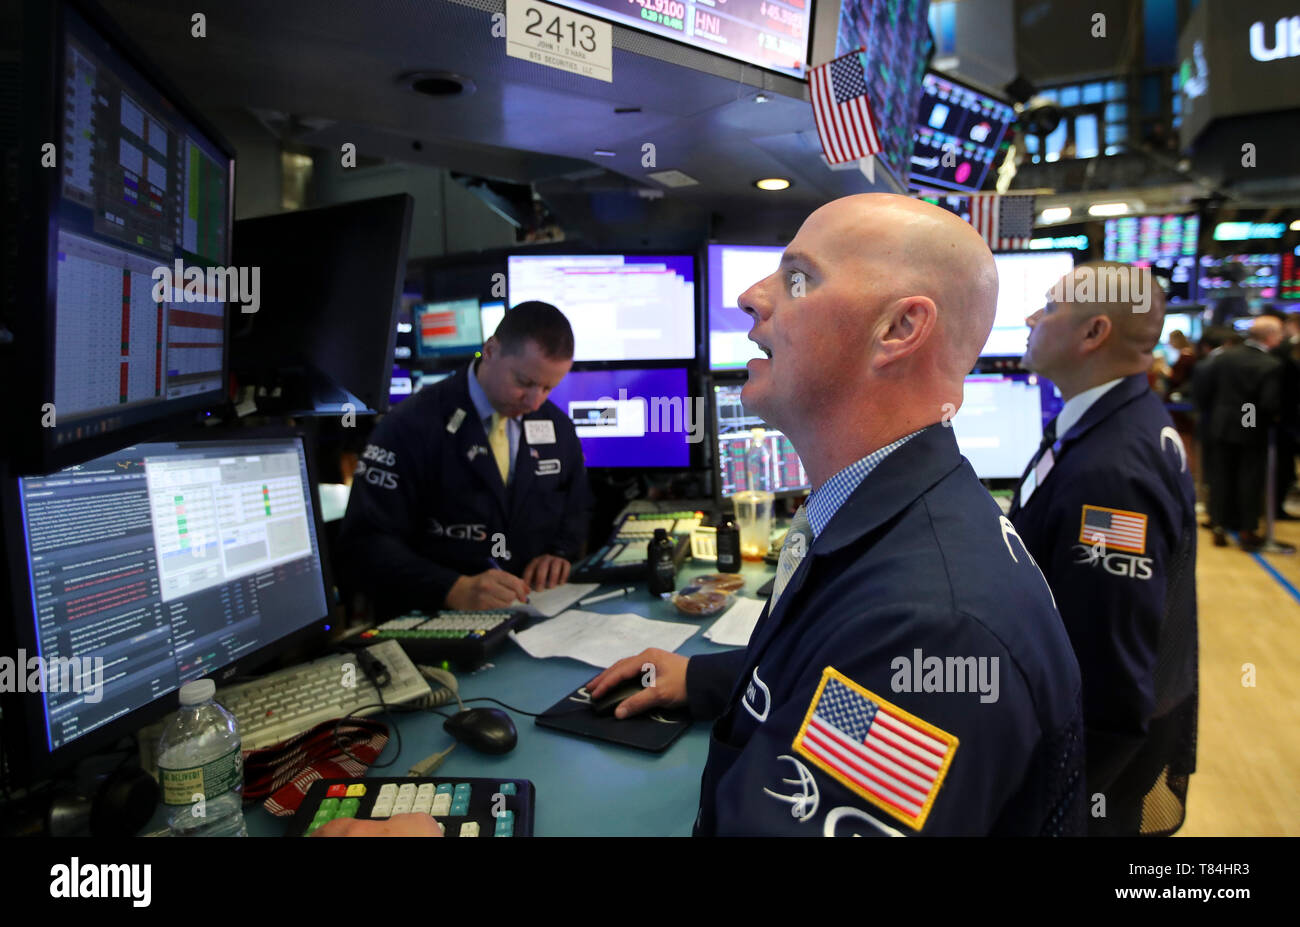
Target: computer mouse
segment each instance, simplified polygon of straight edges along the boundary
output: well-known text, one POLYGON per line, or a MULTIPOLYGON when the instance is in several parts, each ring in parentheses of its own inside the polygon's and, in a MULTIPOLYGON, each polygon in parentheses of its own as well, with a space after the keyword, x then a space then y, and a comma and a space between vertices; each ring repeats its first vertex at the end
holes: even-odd
POLYGON ((491 754, 503 754, 512 750, 517 744, 517 729, 506 711, 495 708, 473 708, 461 712, 444 721, 444 729, 458 741, 478 751, 491 754))
POLYGON ((643 688, 639 677, 635 677, 614 686, 602 697, 592 702, 592 712, 598 716, 612 716, 617 706, 627 699, 641 692, 643 688))

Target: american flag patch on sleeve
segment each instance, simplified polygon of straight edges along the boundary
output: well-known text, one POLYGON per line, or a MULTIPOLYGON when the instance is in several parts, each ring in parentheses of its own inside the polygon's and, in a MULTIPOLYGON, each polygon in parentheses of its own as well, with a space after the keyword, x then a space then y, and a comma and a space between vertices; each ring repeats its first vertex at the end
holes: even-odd
POLYGON ((1101 542, 1106 548, 1144 555, 1148 516, 1141 513, 1083 504, 1079 541, 1091 545, 1101 542))
POLYGON ((856 794, 918 832, 922 828, 949 769, 959 741, 956 737, 891 704, 830 667, 826 667, 806 716, 792 744, 795 750, 856 794))

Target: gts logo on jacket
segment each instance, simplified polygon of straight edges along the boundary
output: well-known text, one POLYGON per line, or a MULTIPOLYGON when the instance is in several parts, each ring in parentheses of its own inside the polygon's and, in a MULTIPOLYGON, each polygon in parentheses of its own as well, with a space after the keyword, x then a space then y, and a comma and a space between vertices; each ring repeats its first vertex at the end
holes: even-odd
POLYGON ((391 472, 372 465, 368 465, 363 461, 358 461, 354 476, 362 478, 367 482, 380 488, 389 489, 397 489, 397 475, 391 472))
POLYGON ((455 524, 444 527, 436 518, 429 518, 428 534, 434 537, 445 537, 457 540, 476 542, 486 541, 486 524, 455 524))
POLYGON ((1094 568, 1099 562, 1106 571, 1114 575, 1143 580, 1149 580, 1153 574, 1153 559, 1121 553, 1112 553, 1104 554, 1099 550, 1078 543, 1074 548, 1076 564, 1086 564, 1094 568))

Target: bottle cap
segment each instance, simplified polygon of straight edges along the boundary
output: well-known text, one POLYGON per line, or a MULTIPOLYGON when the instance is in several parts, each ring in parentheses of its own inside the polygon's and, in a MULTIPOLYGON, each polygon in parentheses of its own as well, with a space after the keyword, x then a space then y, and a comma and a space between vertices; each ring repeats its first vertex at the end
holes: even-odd
POLYGON ((185 706, 191 706, 201 704, 213 698, 216 690, 215 682, 210 679, 202 679, 186 683, 180 689, 180 705, 185 706))

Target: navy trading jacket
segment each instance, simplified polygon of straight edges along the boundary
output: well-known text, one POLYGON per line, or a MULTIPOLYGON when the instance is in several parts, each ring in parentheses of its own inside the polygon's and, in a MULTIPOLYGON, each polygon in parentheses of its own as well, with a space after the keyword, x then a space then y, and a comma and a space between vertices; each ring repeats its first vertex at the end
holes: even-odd
POLYGON ((358 587, 370 595, 381 613, 415 609, 430 611, 440 608, 449 589, 460 576, 484 572, 493 556, 503 568, 519 576, 532 558, 550 553, 572 560, 580 554, 586 536, 590 494, 581 446, 571 421, 550 401, 523 417, 512 481, 504 487, 483 426, 469 394, 467 369, 418 392, 381 420, 371 435, 355 475, 340 538, 341 568, 349 571, 358 587))
POLYGON ((936 423, 917 434, 882 460, 835 513, 790 579, 775 608, 764 611, 746 650, 692 657, 687 666, 688 701, 695 717, 715 718, 696 828, 697 835, 896 835, 1081 834, 1083 766, 1079 670, 1044 577, 959 450, 951 429, 936 423))
POLYGON ((1051 469, 1011 520, 1048 579, 1080 664, 1083 682, 1090 834, 1170 834, 1182 824, 1188 775, 1194 771, 1197 698, 1196 522, 1193 484, 1184 447, 1170 417, 1142 373, 1127 377, 1103 394, 1059 440, 1051 469))

